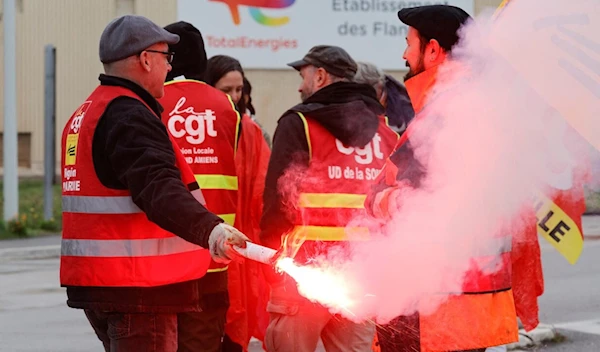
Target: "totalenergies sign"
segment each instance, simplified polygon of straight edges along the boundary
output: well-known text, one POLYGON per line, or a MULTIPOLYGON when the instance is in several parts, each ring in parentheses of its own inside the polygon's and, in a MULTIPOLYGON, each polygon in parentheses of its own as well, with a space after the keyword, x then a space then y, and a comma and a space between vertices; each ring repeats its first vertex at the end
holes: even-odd
POLYGON ((424 0, 420 1, 390 0, 178 0, 178 19, 192 23, 202 32, 208 55, 225 54, 239 59, 245 68, 276 69, 287 68, 286 63, 300 59, 313 46, 322 44, 342 46, 357 60, 372 62, 384 69, 406 70, 402 54, 406 46, 405 39, 408 28, 397 18, 397 12, 403 8, 436 4, 446 4, 460 7, 472 15, 474 14, 474 0, 424 0))
POLYGON ((240 6, 245 6, 249 7, 249 13, 256 22, 266 26, 279 26, 287 24, 289 21, 289 17, 285 16, 281 17, 271 17, 263 14, 261 10, 262 8, 271 9, 280 9, 289 7, 294 4, 295 0, 210 0, 216 2, 222 2, 228 6, 232 17, 233 22, 236 26, 240 24, 240 6))

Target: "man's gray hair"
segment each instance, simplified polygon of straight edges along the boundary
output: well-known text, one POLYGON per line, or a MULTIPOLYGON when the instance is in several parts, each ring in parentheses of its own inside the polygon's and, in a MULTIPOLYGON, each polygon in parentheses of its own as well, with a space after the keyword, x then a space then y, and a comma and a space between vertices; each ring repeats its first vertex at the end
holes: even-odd
POLYGON ((379 68, 372 63, 364 62, 358 62, 357 64, 358 68, 354 80, 356 83, 367 84, 372 86, 377 89, 379 87, 385 84, 385 73, 379 68))

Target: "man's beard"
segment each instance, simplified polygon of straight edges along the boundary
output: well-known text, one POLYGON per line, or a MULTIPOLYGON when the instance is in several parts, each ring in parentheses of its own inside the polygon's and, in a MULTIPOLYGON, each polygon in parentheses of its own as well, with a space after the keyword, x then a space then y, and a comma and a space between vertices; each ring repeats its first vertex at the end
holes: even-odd
POLYGON ((408 68, 409 66, 409 71, 404 77, 404 81, 406 81, 411 78, 425 71, 423 56, 422 54, 419 58, 419 59, 415 68, 413 69, 409 64, 407 60, 406 65, 408 68))
POLYGON ((303 90, 301 93, 301 101, 303 102, 307 100, 308 98, 314 94, 314 90, 312 88, 309 90, 303 90))

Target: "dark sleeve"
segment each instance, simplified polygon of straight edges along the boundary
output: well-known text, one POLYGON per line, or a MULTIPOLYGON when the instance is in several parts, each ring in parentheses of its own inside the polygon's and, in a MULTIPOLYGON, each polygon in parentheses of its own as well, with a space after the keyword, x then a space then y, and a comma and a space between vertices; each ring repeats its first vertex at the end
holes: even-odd
POLYGON ((306 139, 303 122, 298 115, 290 113, 279 120, 273 139, 273 145, 265 182, 265 189, 263 195, 264 207, 260 225, 261 229, 260 240, 262 244, 272 248, 279 248, 281 244, 281 236, 293 227, 293 216, 285 205, 287 202, 278 186, 280 179, 290 166, 308 167, 309 159, 308 143, 306 139))
POLYGON ((107 109, 99 124, 94 139, 98 135, 105 136, 104 154, 116 179, 130 191, 133 201, 147 216, 150 221, 188 241, 208 249, 208 235, 216 225, 222 222, 220 218, 210 212, 194 198, 182 181, 179 170, 175 165, 175 153, 166 129, 161 121, 140 102, 130 98, 117 98, 107 109))
POLYGON ((418 188, 420 185, 425 174, 425 170, 417 159, 415 158, 413 149, 409 141, 407 141, 390 156, 390 160, 397 166, 398 170, 396 178, 397 181, 409 181, 413 187, 418 188))
MULTIPOLYGON (((395 180, 399 182, 408 182, 411 186, 415 188, 419 187, 425 175, 425 170, 419 162, 414 156, 413 148, 411 147, 410 142, 406 142, 395 151, 389 158, 392 163, 396 166, 397 170, 395 180)), ((375 183, 371 186, 370 191, 365 201, 365 208, 368 214, 373 215, 373 205, 376 195, 381 192, 390 187, 390 185, 386 184, 386 173, 390 171, 386 165, 375 183)))

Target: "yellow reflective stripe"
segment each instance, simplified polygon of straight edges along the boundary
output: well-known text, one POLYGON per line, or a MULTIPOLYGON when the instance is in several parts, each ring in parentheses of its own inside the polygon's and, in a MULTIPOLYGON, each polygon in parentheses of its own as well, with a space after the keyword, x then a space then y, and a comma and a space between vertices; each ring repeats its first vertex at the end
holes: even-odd
POLYGON ((315 241, 365 241, 370 239, 370 234, 368 228, 364 227, 345 227, 323 226, 296 226, 292 232, 292 236, 299 237, 304 240, 315 241))
POLYGON ((309 130, 308 123, 305 117, 301 112, 297 112, 297 113, 303 122, 306 136, 309 154, 309 160, 313 159, 312 158, 312 147, 311 143, 309 130))
POLYGON ((223 272, 228 270, 228 266, 224 266, 226 267, 220 268, 209 269, 208 268, 207 273, 212 273, 223 272))
POLYGON ((366 199, 366 195, 358 194, 330 193, 301 193, 299 199, 299 206, 306 208, 345 208, 360 209, 364 208, 364 203, 366 199))
POLYGON ((382 116, 384 117, 385 124, 387 127, 391 127, 389 125, 389 119, 387 115, 382 116))
POLYGON ((206 85, 206 83, 204 82, 192 79, 184 78, 185 79, 173 80, 169 81, 164 84, 166 86, 171 85, 177 83, 187 82, 198 83, 206 85))
POLYGON ((238 144, 241 120, 241 114, 245 113, 243 112, 240 113, 237 109, 236 106, 231 97, 228 93, 226 95, 230 103, 233 110, 236 114, 237 119, 236 120, 236 128, 234 144, 234 156, 237 154, 238 144))
POLYGON ((238 180, 237 176, 213 175, 195 175, 195 178, 199 185, 201 190, 204 189, 211 189, 234 190, 238 190, 238 180))
POLYGON ((226 224, 233 226, 235 221, 235 218, 236 214, 217 214, 220 218, 224 220, 226 224))

